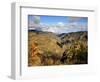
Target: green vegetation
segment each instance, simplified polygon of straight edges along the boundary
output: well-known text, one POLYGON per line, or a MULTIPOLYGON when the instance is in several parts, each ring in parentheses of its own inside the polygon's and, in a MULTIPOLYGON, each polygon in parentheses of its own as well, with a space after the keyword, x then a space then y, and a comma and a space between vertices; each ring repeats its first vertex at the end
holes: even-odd
POLYGON ((87 61, 87 43, 82 41, 77 41, 75 42, 74 42, 70 44, 68 44, 63 55, 62 60, 64 61, 61 61, 65 64, 82 64, 83 63, 84 64, 85 63, 86 65, 87 61))

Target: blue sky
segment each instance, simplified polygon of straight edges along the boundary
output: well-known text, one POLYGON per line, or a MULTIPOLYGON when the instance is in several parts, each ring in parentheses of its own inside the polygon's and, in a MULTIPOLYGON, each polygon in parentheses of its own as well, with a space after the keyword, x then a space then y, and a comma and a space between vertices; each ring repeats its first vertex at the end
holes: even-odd
POLYGON ((59 16, 41 16, 40 22, 41 21, 43 23, 50 24, 48 25, 52 24, 53 24, 53 25, 58 23, 59 22, 67 23, 68 22, 66 18, 67 17, 59 16))
POLYGON ((86 17, 79 17, 65 16, 40 16, 28 15, 28 24, 29 28, 30 26, 34 28, 36 28, 40 27, 38 26, 41 26, 40 28, 42 28, 45 29, 42 31, 46 31, 47 30, 48 31, 52 31, 50 30, 51 28, 53 32, 54 29, 55 31, 55 29, 59 31, 57 32, 61 32, 62 30, 62 33, 65 32, 67 33, 69 30, 69 32, 78 31, 87 31, 88 22, 88 18, 86 17), (44 28, 42 26, 42 25, 45 25, 43 26, 48 25, 48 29, 44 27, 44 28), (38 21, 37 26, 37 27, 36 27, 36 25, 34 21, 36 21, 34 20, 38 21), (53 27, 52 24, 53 25, 55 26, 53 27), (83 27, 82 28, 82 29, 79 28, 83 27), (55 27, 56 26, 57 26, 59 27, 55 27), (60 27, 62 28, 59 28, 60 27))

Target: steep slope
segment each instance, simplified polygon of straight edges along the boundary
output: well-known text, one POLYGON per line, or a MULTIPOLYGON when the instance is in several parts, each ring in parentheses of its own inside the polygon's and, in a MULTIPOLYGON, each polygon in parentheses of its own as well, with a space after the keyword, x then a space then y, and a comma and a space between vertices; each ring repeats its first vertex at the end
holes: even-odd
MULTIPOLYGON (((37 52, 37 54, 36 55, 40 58, 41 62, 40 61, 38 65, 45 64, 47 65, 49 63, 44 63, 44 61, 48 61, 44 59, 51 58, 60 59, 62 56, 64 51, 63 50, 57 43, 61 43, 61 39, 54 34, 55 33, 45 32, 29 32, 29 36, 28 34, 29 40, 28 41, 29 47, 28 45, 29 49, 28 47, 29 51, 29 57, 31 60, 31 57, 32 53, 37 52), (36 50, 32 52, 31 53, 32 48, 34 50, 34 46, 33 48, 31 47, 35 45, 37 48, 37 50, 36 50)), ((37 62, 39 60, 38 58, 37 62)), ((29 63, 30 63, 30 59, 29 61, 29 63)), ((34 64, 30 64, 31 65, 35 64, 33 63, 34 64)))
POLYGON ((64 34, 60 35, 61 40, 62 40, 61 44, 63 45, 64 53, 61 60, 64 64, 87 64, 88 62, 88 46, 87 42, 88 44, 88 39, 87 32, 74 32, 72 33, 64 34))
POLYGON ((57 35, 57 34, 50 32, 33 31, 29 31, 28 34, 28 66, 37 66, 44 65, 42 66, 47 65, 57 65, 66 64, 64 65, 69 64, 87 64, 88 58, 87 60, 88 56, 88 50, 87 52, 88 48, 87 41, 88 40, 87 36, 87 32, 79 32, 67 33, 67 34, 65 33, 57 35))
POLYGON ((64 44, 68 43, 72 43, 71 42, 82 40, 80 41, 84 40, 82 41, 87 41, 88 38, 87 33, 86 31, 82 32, 84 31, 80 32, 74 32, 66 34, 67 33, 60 34, 59 36, 61 39, 63 44, 66 43, 64 44))

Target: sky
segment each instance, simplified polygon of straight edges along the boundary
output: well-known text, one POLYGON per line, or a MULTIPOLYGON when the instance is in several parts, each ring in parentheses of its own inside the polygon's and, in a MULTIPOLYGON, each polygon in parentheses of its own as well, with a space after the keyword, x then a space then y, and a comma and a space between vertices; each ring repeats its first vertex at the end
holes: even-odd
POLYGON ((87 31, 88 23, 88 18, 86 17, 79 17, 65 16, 42 16, 44 15, 40 16, 32 15, 28 15, 28 27, 30 31, 30 29, 33 30, 31 29, 45 31, 57 33, 67 33, 72 32, 83 31, 87 31))

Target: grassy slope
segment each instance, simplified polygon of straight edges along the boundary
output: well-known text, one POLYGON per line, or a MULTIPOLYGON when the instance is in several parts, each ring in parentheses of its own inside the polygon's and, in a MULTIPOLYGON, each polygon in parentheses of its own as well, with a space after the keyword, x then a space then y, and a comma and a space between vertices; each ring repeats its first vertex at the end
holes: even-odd
POLYGON ((33 31, 29 32, 28 39, 29 37, 28 42, 28 64, 29 66, 46 65, 53 65, 70 64, 83 64, 81 63, 86 64, 87 62, 87 32, 80 32, 65 34, 60 35, 60 36, 59 38, 56 34, 49 32, 31 32, 33 31))

